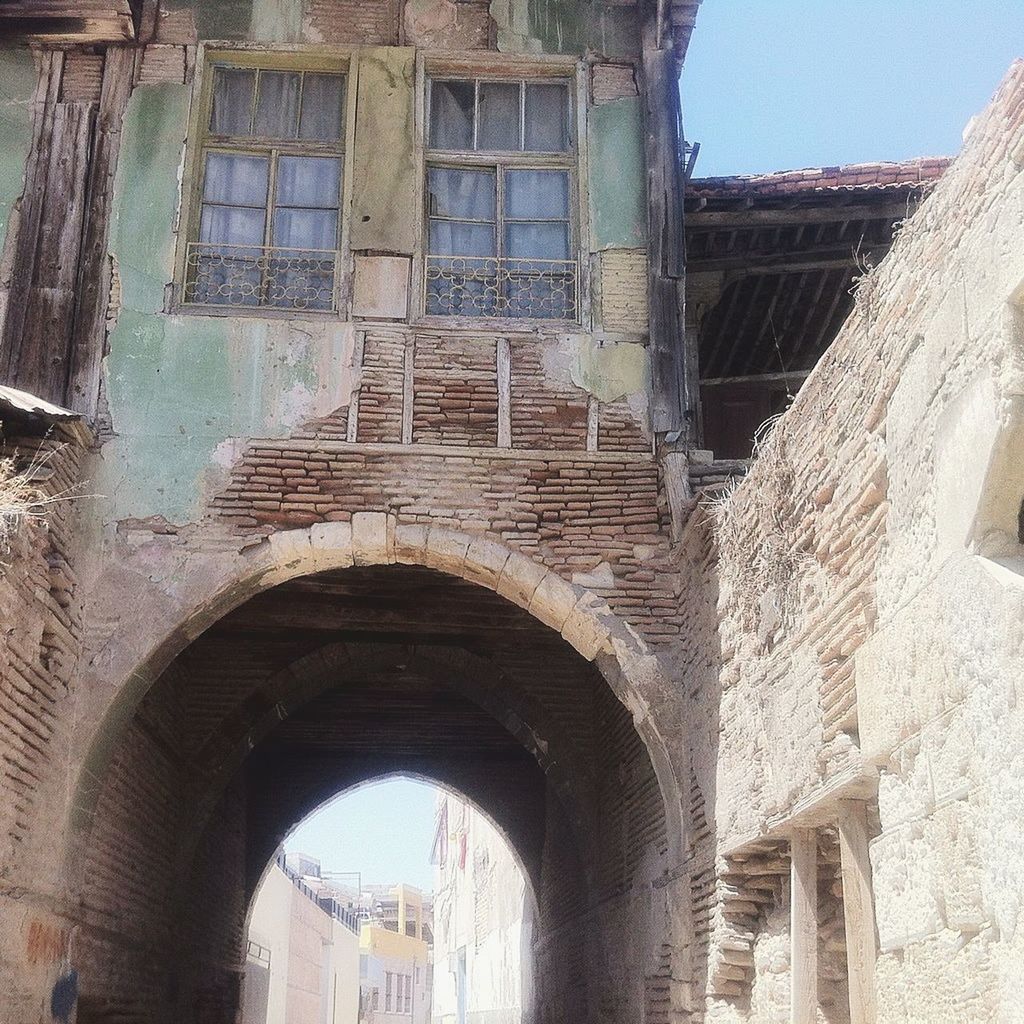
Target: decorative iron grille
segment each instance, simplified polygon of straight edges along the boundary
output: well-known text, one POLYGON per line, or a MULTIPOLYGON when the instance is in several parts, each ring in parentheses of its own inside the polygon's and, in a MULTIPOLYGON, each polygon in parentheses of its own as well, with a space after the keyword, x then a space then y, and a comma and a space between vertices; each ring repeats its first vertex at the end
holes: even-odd
POLYGON ((196 305, 319 311, 336 311, 338 256, 335 250, 318 250, 209 243, 189 243, 186 256, 185 303, 196 305))
POLYGON ((432 315, 499 317, 570 320, 578 320, 578 267, 576 261, 526 258, 474 257, 428 255, 426 259, 425 288, 425 312, 432 315))

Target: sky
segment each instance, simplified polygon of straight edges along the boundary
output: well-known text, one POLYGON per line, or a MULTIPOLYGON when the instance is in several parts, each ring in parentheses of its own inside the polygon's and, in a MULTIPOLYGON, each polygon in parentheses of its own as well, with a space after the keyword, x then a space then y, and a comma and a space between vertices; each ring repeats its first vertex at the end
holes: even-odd
POLYGON ((1024 55, 1024 0, 703 0, 681 81, 686 138, 702 143, 694 175, 704 177, 957 153, 967 121, 984 108, 1013 59, 1024 55))
POLYGON ((393 779, 361 788, 335 799, 302 822, 284 844, 288 853, 301 852, 320 859, 322 871, 361 872, 361 884, 404 882, 428 891, 433 889, 433 869, 429 861, 434 832, 435 787, 409 779, 393 779))
MULTIPOLYGON (((702 143, 695 175, 735 174, 956 153, 967 121, 985 106, 1014 57, 1024 56, 1024 0, 703 0, 681 83, 687 139, 702 143)), ((428 890, 434 885, 429 856, 433 836, 435 789, 411 780, 396 780, 361 789, 337 800, 304 821, 286 843, 286 850, 318 856, 325 871, 361 872, 363 883, 406 882, 428 890)))

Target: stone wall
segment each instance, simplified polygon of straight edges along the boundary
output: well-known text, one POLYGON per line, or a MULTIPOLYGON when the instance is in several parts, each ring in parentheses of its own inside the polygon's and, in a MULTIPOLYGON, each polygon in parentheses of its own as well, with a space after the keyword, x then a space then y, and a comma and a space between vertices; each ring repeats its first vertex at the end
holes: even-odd
POLYGON ((780 889, 767 916, 750 910, 761 858, 775 856, 780 886, 788 885, 787 835, 794 826, 835 824, 839 797, 866 799, 879 947, 877 970, 879 1021, 1006 1020, 1014 1016, 1020 986, 1010 965, 1021 953, 1018 916, 1020 821, 1020 716, 1015 686, 1021 672, 1024 551, 1019 523, 1024 484, 1020 447, 1024 420, 1024 337, 1019 304, 1024 283, 1024 64, 1017 63, 989 109, 969 127, 963 152, 918 213, 902 227, 890 256, 858 285, 855 311, 782 420, 747 477, 729 497, 691 520, 683 551, 686 654, 683 670, 692 704, 692 875, 696 905, 710 953, 706 976, 710 1020, 774 1019, 788 1000, 789 948, 771 937, 788 924, 780 889))

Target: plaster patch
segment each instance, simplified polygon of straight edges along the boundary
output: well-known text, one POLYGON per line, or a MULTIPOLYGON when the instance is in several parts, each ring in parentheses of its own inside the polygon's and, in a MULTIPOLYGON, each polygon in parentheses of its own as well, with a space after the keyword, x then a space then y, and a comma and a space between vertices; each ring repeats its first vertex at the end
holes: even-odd
POLYGON ((631 343, 610 343, 602 344, 587 336, 581 336, 576 339, 576 361, 572 368, 572 380, 574 384, 606 403, 625 397, 645 392, 648 384, 648 357, 646 347, 631 343))

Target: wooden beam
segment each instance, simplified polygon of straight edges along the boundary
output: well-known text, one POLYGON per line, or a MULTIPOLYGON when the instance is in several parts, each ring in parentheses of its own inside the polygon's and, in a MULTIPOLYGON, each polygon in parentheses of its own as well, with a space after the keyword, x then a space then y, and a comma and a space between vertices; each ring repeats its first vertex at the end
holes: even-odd
POLYGON ((683 222, 680 101, 677 74, 670 39, 658 45, 657 13, 653 11, 644 24, 642 64, 648 206, 650 341, 649 349, 652 381, 651 423, 656 434, 674 435, 683 446, 694 444, 696 436, 698 393, 697 380, 687 372, 685 321, 685 244, 683 222))
POLYGON ((839 800, 838 805, 838 818, 848 969, 851 1024, 876 1024, 875 964, 877 951, 870 862, 869 857, 866 803, 855 800, 839 800))
POLYGON ((818 1004, 817 980, 817 834, 815 829, 795 829, 791 838, 791 1024, 816 1024, 818 1004))
POLYGON ((750 384, 800 383, 808 377, 810 370, 804 371, 780 372, 726 377, 710 378, 701 380, 701 387, 709 387, 750 384))
POLYGON ((767 209, 755 207, 742 210, 710 211, 706 209, 690 212, 687 221, 689 233, 712 229, 743 228, 757 226, 801 226, 859 220, 886 220, 893 221, 905 219, 913 212, 910 203, 905 199, 899 202, 890 202, 879 204, 869 204, 799 207, 783 209, 767 209))
POLYGON ((87 191, 83 240, 77 288, 75 318, 67 392, 68 405, 88 419, 94 418, 97 411, 102 360, 105 354, 107 317, 111 285, 111 266, 108 248, 115 176, 119 157, 123 119, 134 82, 141 51, 131 47, 109 47, 106 52, 87 191))
POLYGON ((888 251, 878 248, 858 254, 852 244, 844 247, 832 247, 815 251, 784 251, 748 253, 738 253, 704 259, 699 257, 693 261, 692 272, 699 273, 717 271, 735 271, 737 276, 745 276, 749 274, 783 274, 844 267, 855 268, 858 264, 858 259, 876 261, 888 251))

